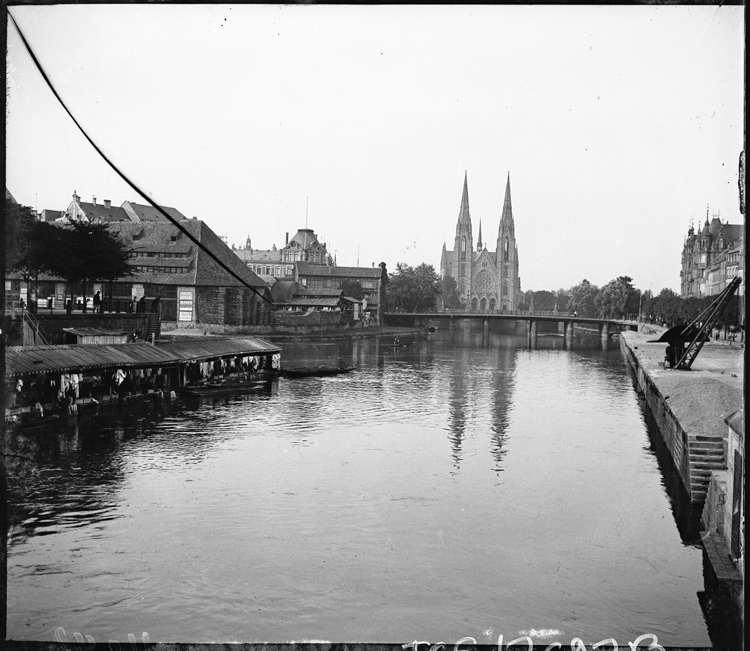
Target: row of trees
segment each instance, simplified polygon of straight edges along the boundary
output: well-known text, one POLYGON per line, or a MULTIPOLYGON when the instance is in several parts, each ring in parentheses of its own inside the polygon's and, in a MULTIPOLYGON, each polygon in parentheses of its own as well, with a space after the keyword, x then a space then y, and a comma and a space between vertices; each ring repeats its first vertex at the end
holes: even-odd
POLYGON ((118 237, 109 232, 106 224, 77 222, 66 225, 53 224, 37 220, 31 208, 13 203, 6 198, 6 268, 10 271, 20 271, 23 276, 34 288, 31 293, 36 294, 35 285, 40 275, 45 273, 65 280, 72 284, 82 282, 85 307, 86 284, 98 281, 111 281, 132 274, 128 261, 132 252, 118 237))
MULTIPOLYGON (((689 323, 712 303, 713 297, 697 298, 682 298, 669 289, 664 289, 657 295, 636 289, 630 276, 619 276, 600 288, 586 279, 569 289, 530 291, 523 294, 518 306, 520 311, 556 311, 576 314, 580 316, 596 318, 641 318, 648 321, 673 325, 689 323)), ((409 312, 428 311, 436 309, 440 303, 446 308, 465 308, 460 299, 455 280, 450 277, 440 279, 433 266, 425 263, 413 267, 399 262, 390 280, 388 295, 388 310, 409 312)), ((735 296, 723 313, 722 322, 726 324, 739 324, 741 317, 740 297, 735 296)))

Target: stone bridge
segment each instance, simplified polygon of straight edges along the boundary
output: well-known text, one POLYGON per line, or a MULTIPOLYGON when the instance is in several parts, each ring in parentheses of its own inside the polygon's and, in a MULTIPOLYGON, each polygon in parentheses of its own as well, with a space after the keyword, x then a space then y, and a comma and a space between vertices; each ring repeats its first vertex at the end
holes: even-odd
POLYGON ((601 337, 606 340, 613 334, 626 330, 638 331, 638 323, 634 321, 585 317, 549 312, 518 312, 445 311, 441 312, 423 312, 419 313, 387 312, 383 314, 384 325, 408 327, 418 327, 453 330, 458 322, 467 320, 483 322, 483 342, 488 341, 490 321, 514 322, 518 324, 526 324, 530 345, 536 345, 539 322, 556 323, 564 333, 566 341, 571 341, 576 327, 589 330, 596 329, 601 337))

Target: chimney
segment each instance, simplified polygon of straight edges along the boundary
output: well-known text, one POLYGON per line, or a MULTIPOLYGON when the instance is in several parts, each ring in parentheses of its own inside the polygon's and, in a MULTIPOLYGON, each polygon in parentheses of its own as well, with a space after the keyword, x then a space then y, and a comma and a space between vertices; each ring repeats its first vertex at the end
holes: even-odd
POLYGON ((96 199, 95 195, 92 199, 92 202, 94 206, 98 205, 96 203, 96 199))
POLYGON ((285 245, 288 245, 288 239, 289 241, 288 235, 289 235, 287 231, 285 234, 285 245))
POLYGON ((105 199, 104 201, 104 205, 107 209, 111 208, 111 200, 105 199))

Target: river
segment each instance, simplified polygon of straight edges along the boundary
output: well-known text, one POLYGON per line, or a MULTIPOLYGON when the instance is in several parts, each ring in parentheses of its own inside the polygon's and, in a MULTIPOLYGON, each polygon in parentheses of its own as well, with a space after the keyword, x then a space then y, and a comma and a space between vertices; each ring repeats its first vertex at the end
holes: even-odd
POLYGON ((19 462, 24 486, 11 503, 8 553, 8 637, 14 639, 71 640, 75 631, 101 642, 146 633, 151 641, 227 642, 314 640, 453 643, 468 635, 487 645, 529 634, 538 644, 580 638, 589 645, 611 637, 622 647, 642 634, 653 633, 664 646, 710 646, 707 629, 697 595, 703 588, 702 549, 682 538, 646 418, 616 343, 603 350, 598 337, 578 339, 569 351, 560 336, 542 335, 533 351, 523 337, 497 332, 483 348, 481 332, 468 328, 435 333, 397 349, 381 338, 284 345, 284 363, 332 360, 357 366, 350 375, 278 380, 267 395, 141 405, 81 417, 69 425, 20 435, 16 446, 35 462, 19 462))

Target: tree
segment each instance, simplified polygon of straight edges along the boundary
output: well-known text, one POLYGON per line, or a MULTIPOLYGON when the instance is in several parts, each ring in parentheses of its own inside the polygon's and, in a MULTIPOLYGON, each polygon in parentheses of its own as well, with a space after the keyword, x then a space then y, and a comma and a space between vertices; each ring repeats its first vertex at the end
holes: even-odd
POLYGON ((442 280, 442 285, 441 292, 442 290, 443 307, 450 309, 458 309, 462 307, 462 305, 458 291, 456 280, 452 276, 446 275, 442 280))
POLYGON ((397 263, 395 273, 390 276, 389 301, 392 309, 400 309, 405 311, 416 312, 422 310, 434 309, 441 292, 441 282, 433 266, 425 263, 412 267, 403 263, 397 263))
POLYGON ((588 280, 584 279, 580 284, 570 288, 569 292, 568 310, 577 312, 579 316, 587 316, 592 317, 596 316, 595 297, 599 291, 598 287, 590 283, 588 280))
POLYGON ((27 214, 30 209, 15 211, 17 227, 13 229, 11 245, 18 250, 10 268, 22 271, 24 275, 35 279, 41 272, 62 278, 71 283, 71 304, 73 296, 73 283, 83 282, 84 309, 85 311, 86 283, 103 280, 110 281, 133 274, 128 260, 132 252, 117 236, 110 233, 106 224, 99 223, 73 222, 69 224, 58 224, 39 221, 27 214))
POLYGON ((531 306, 533 299, 533 307, 535 311, 553 311, 555 308, 556 298, 554 292, 543 290, 538 291, 528 292, 529 298, 529 305, 531 306))
POLYGON ((70 282, 83 282, 84 313, 86 310, 86 281, 112 280, 133 274, 128 261, 132 253, 117 236, 111 234, 106 224, 100 223, 89 223, 77 221, 72 223, 70 228, 66 228, 67 234, 67 254, 58 272, 70 282))
POLYGON ((621 276, 604 285, 596 295, 594 303, 599 316, 606 318, 620 318, 629 312, 628 307, 632 307, 634 296, 636 302, 634 311, 637 312, 637 293, 632 283, 632 278, 625 276, 621 276))
MULTIPOLYGON (((35 297, 39 274, 47 272, 54 275, 65 255, 64 237, 61 229, 55 225, 37 220, 31 208, 14 203, 6 198, 6 269, 20 271, 25 281, 33 286, 30 296, 35 297)), ((32 311, 36 311, 36 301, 30 297, 29 306, 32 311)))
POLYGON ((363 298, 363 294, 362 287, 359 281, 354 280, 345 280, 341 283, 340 287, 343 291, 343 295, 361 301, 363 298))

